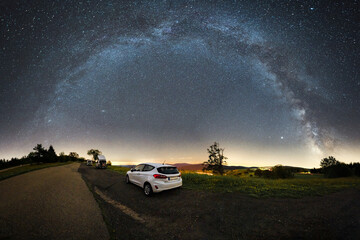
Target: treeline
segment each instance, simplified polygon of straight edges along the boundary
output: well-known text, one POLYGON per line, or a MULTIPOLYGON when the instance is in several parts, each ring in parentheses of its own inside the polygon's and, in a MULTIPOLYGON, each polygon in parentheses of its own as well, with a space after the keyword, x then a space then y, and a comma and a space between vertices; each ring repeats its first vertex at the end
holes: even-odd
POLYGON ((56 153, 52 145, 50 145, 48 149, 44 148, 42 144, 38 144, 32 149, 35 150, 31 152, 26 156, 21 157, 23 158, 13 158, 10 160, 1 159, 0 162, 0 169, 3 169, 16 166, 27 164, 33 164, 58 162, 77 161, 83 161, 84 159, 85 158, 80 158, 78 154, 75 152, 70 152, 69 155, 65 155, 62 151, 58 156, 56 153))
MULTIPOLYGON (((320 168, 315 168, 310 170, 310 173, 315 174, 324 174, 324 176, 328 178, 332 178, 347 177, 356 176, 360 177, 360 164, 359 162, 347 164, 336 160, 334 157, 330 156, 327 158, 325 158, 320 161, 320 168)), ((307 171, 306 169, 300 168, 289 167, 278 165, 273 167, 269 170, 265 170, 257 169, 254 173, 255 176, 272 179, 285 178, 290 178, 294 177, 294 173, 307 171)))
POLYGON ((339 161, 332 156, 327 157, 329 158, 325 158, 321 160, 320 165, 321 167, 317 169, 315 168, 311 170, 311 173, 320 173, 326 175, 324 176, 330 178, 345 177, 356 176, 360 177, 360 164, 359 162, 347 164, 339 161))

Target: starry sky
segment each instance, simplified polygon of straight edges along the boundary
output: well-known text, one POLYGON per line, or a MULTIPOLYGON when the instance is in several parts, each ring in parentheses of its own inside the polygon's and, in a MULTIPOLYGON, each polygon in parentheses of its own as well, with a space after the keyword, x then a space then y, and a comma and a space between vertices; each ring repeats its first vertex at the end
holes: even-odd
POLYGON ((29 153, 38 142, 47 147, 52 143, 57 153, 75 151, 85 158, 87 149, 98 148, 110 161, 123 163, 156 162, 180 162, 199 163, 207 160, 207 148, 215 141, 219 142, 230 165, 265 166, 278 164, 318 168, 321 158, 331 155, 344 162, 360 162, 360 4, 359 0, 347 1, 210 1, 140 1, 102 0, 86 1, 59 0, 49 1, 1 0, 0 5, 0 158, 20 157, 29 153))

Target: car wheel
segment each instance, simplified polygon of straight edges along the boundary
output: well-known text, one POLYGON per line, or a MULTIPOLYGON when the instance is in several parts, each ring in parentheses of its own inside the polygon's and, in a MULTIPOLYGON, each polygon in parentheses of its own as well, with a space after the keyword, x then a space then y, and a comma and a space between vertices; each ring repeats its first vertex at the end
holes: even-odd
POLYGON ((129 177, 130 176, 126 175, 126 180, 125 180, 128 185, 130 182, 129 177))
POLYGON ((144 186, 144 193, 146 196, 150 196, 152 193, 152 188, 150 184, 148 183, 147 182, 144 186))

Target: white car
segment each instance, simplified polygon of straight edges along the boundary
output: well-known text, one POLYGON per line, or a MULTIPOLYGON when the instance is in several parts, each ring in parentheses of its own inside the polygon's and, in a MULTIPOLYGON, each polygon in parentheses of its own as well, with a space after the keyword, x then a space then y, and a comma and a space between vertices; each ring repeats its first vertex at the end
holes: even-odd
POLYGON ((182 181, 181 174, 175 166, 156 163, 143 163, 136 166, 126 173, 126 183, 132 183, 137 185, 143 188, 145 195, 149 196, 154 192, 160 192, 162 191, 180 187, 182 186, 182 181))

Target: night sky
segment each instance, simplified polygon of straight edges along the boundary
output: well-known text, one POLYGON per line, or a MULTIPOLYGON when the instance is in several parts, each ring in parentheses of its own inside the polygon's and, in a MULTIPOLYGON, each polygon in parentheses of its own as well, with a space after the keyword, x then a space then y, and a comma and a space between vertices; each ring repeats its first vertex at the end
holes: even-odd
POLYGON ((135 163, 147 161, 160 162, 186 162, 199 163, 207 160, 207 148, 215 141, 219 142, 230 165, 260 166, 280 164, 318 168, 321 158, 331 155, 344 162, 360 162, 360 1, 265 1, 124 1, 114 0, 75 1, 1 0, 0 5, 0 58, 0 158, 20 157, 30 152, 38 142, 47 147, 52 143, 57 153, 75 151, 85 158, 87 149, 98 148, 112 162, 135 163))

